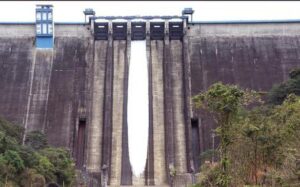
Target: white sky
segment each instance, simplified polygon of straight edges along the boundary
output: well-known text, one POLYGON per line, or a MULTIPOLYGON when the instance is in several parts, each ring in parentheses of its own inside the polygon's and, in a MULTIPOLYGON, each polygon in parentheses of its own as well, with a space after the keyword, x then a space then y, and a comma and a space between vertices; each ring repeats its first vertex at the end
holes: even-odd
POLYGON ((68 1, 4 1, 0 1, 0 22, 35 22, 35 4, 54 4, 54 20, 57 22, 84 22, 84 17, 82 11, 86 8, 93 8, 96 12, 96 16, 108 16, 143 15, 180 15, 183 8, 187 7, 191 7, 195 10, 194 17, 194 21, 223 20, 261 20, 284 19, 300 19, 300 2, 292 1, 267 1, 263 2, 255 1, 240 2, 234 1, 215 1, 213 2, 205 1, 143 1, 76 1, 72 2, 68 1))

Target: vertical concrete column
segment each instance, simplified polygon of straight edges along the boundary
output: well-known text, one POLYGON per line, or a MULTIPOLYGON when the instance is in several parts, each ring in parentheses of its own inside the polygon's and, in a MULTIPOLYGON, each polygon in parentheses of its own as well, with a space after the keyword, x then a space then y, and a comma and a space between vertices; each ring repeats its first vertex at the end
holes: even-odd
MULTIPOLYGON (((112 130, 112 149, 111 172, 111 180, 110 185, 120 185, 121 183, 122 159, 123 158, 122 153, 122 145, 124 121, 124 109, 128 109, 124 105, 124 99, 127 103, 127 96, 125 93, 125 76, 128 80, 128 70, 125 75, 125 64, 127 64, 127 44, 126 40, 119 40, 114 42, 114 67, 113 72, 114 70, 113 85, 113 109, 112 113, 113 118, 112 125, 113 125, 112 130)), ((128 20, 127 24, 128 28, 128 34, 130 34, 130 23, 128 20)))
MULTIPOLYGON (((165 144, 166 143, 165 136, 165 123, 164 88, 164 76, 163 72, 164 62, 164 41, 154 40, 150 41, 150 34, 147 39, 149 50, 146 51, 149 53, 149 74, 152 74, 149 78, 149 86, 151 86, 151 89, 149 89, 149 93, 151 93, 152 102, 149 102, 150 108, 152 112, 152 116, 149 116, 152 121, 152 137, 150 140, 150 133, 149 136, 149 146, 152 141, 152 159, 151 157, 153 163, 149 163, 149 167, 153 167, 152 171, 148 171, 153 173, 149 173, 149 182, 153 183, 152 178, 153 175, 154 183, 156 185, 165 185, 167 182, 166 157, 165 144)), ((150 33, 150 24, 148 21, 148 28, 150 33)), ((150 158, 148 161, 151 162, 150 158)), ((150 152, 150 145, 149 150, 150 152)))
POLYGON ((87 170, 92 173, 100 173, 101 169, 101 160, 102 156, 101 155, 102 141, 103 123, 104 101, 104 94, 105 74, 107 55, 108 45, 108 41, 98 40, 100 41, 94 41, 94 60, 92 68, 92 77, 91 92, 92 90, 91 99, 91 109, 90 122, 88 126, 88 131, 87 154, 87 170))
POLYGON ((113 68, 113 89, 112 96, 113 94, 112 113, 112 143, 111 174, 110 185, 120 185, 121 176, 122 144, 122 138, 123 116, 123 112, 124 86, 124 69, 125 59, 126 41, 114 40, 113 68))
POLYGON ((107 174, 108 184, 110 183, 111 169, 111 159, 112 151, 111 153, 112 145, 112 110, 113 98, 112 94, 113 90, 113 68, 114 70, 113 63, 113 52, 114 54, 113 48, 112 27, 112 23, 110 20, 109 25, 109 31, 108 46, 106 60, 105 78, 104 99, 103 126, 102 147, 102 158, 101 167, 107 167, 107 174))
POLYGON ((148 77, 149 103, 149 122, 148 141, 147 160, 146 164, 145 175, 145 184, 148 185, 153 185, 155 184, 154 177, 154 144, 153 140, 154 142, 153 136, 154 138, 153 129, 153 112, 154 108, 153 103, 153 88, 152 81, 153 83, 152 70, 152 55, 151 51, 150 30, 150 22, 151 21, 147 20, 146 25, 146 53, 148 64, 148 77))
POLYGON ((169 184, 171 181, 170 174, 175 168, 175 154, 174 133, 175 135, 174 128, 174 123, 173 118, 174 120, 173 111, 173 107, 172 86, 173 88, 172 81, 172 63, 170 57, 170 47, 169 36, 168 21, 165 21, 165 30, 164 47, 163 64, 163 68, 164 90, 164 105, 165 127, 165 139, 166 141, 165 145, 166 163, 166 168, 169 184))
POLYGON ((132 172, 130 163, 129 158, 128 134, 128 132, 127 113, 128 93, 128 82, 129 72, 130 58, 131 52, 130 54, 131 48, 131 23, 129 20, 127 23, 127 39, 125 52, 124 71, 124 86, 123 101, 123 116, 122 143, 122 158, 121 179, 121 185, 131 185, 132 183, 132 172))
POLYGON ((183 81, 183 92, 184 104, 183 102, 184 108, 184 118, 186 142, 186 149, 187 167, 187 171, 190 172, 194 172, 195 169, 193 161, 192 146, 192 141, 191 139, 192 135, 191 122, 192 110, 191 91, 191 83, 190 62, 190 58, 188 41, 187 32, 187 20, 183 20, 183 30, 182 49, 182 53, 183 81))
POLYGON ((172 65, 170 65, 171 70, 172 90, 174 121, 174 131, 175 157, 175 165, 176 173, 178 174, 187 173, 186 167, 187 169, 186 158, 186 140, 185 135, 184 104, 184 100, 183 79, 183 75, 182 52, 182 42, 179 40, 170 40, 170 56, 172 65))

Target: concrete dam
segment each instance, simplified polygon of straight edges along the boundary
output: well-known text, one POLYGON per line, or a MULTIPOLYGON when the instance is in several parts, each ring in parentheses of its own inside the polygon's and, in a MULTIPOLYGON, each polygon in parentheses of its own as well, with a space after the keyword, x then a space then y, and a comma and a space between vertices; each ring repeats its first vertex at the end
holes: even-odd
POLYGON ((68 148, 75 159, 77 168, 87 172, 95 180, 105 180, 109 186, 146 186, 150 185, 167 186, 172 182, 176 187, 192 183, 194 174, 199 173, 200 161, 200 154, 218 145, 213 145, 212 131, 215 127, 213 122, 204 114, 193 108, 191 97, 206 90, 211 84, 220 81, 260 91, 267 91, 275 84, 288 79, 288 72, 295 67, 300 67, 300 21, 294 20, 281 21, 241 22, 191 22, 179 16, 180 21, 173 21, 169 17, 159 21, 152 22, 149 17, 142 21, 135 22, 132 17, 122 22, 114 22, 112 17, 106 22, 97 22, 97 16, 88 23, 53 23, 53 46, 46 48, 38 46, 45 44, 44 39, 37 37, 36 23, 0 23, 0 115, 10 121, 23 126, 26 133, 36 130, 44 131, 50 144, 55 146, 68 148), (133 175, 130 159, 128 136, 128 101, 129 73, 131 58, 131 43, 136 40, 144 40, 146 45, 148 97, 148 140, 145 170, 141 176, 133 175))

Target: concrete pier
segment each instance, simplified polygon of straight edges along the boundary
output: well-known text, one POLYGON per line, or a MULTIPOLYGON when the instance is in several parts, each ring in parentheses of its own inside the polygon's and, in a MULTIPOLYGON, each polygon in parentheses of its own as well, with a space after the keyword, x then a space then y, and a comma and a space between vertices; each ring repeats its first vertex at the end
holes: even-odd
POLYGON ((122 151, 122 142, 123 120, 123 114, 124 90, 124 74, 125 70, 126 50, 126 41, 114 41, 114 66, 113 91, 113 95, 112 126, 112 149, 111 172, 111 180, 110 185, 121 185, 121 181, 122 151))
POLYGON ((108 43, 107 41, 95 41, 94 48, 94 55, 93 72, 92 87, 92 99, 91 108, 92 106, 90 124, 88 130, 88 139, 87 148, 88 152, 87 157, 87 167, 88 171, 93 172, 101 172, 101 147, 103 126, 104 94, 105 67, 106 63, 106 59, 108 43))
POLYGON ((159 185, 166 184, 167 180, 165 163, 166 165, 165 156, 165 135, 164 131, 165 127, 164 126, 165 122, 164 111, 164 93, 163 86, 164 88, 163 77, 163 53, 162 53, 164 46, 163 41, 151 41, 151 61, 150 61, 152 68, 152 84, 151 82, 152 88, 152 106, 153 112, 152 116, 153 122, 153 156, 155 157, 154 162, 154 166, 153 170, 154 174, 153 178, 154 180, 154 184, 159 185))
POLYGON ((171 60, 172 63, 171 68, 172 68, 171 73, 173 86, 172 84, 173 105, 174 119, 175 147, 175 168, 178 173, 187 173, 186 145, 185 131, 184 112, 184 99, 183 94, 184 96, 183 83, 183 74, 182 51, 182 42, 177 40, 170 42, 171 60))

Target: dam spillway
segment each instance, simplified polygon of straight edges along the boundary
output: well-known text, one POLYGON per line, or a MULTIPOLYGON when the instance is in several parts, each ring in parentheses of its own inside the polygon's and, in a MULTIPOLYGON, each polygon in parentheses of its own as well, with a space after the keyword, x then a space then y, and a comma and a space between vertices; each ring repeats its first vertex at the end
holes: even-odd
POLYGON ((120 24, 112 21, 89 24, 75 23, 71 24, 55 23, 53 49, 40 49, 36 47, 35 23, 30 24, 14 23, 0 25, 0 115, 8 120, 26 127, 26 132, 40 130, 46 133, 49 144, 68 148, 76 160, 77 168, 88 172, 90 178, 99 181, 105 173, 109 186, 134 185, 129 150, 128 108, 129 86, 129 65, 132 54, 131 45, 134 40, 145 40, 148 68, 149 122, 146 165, 142 182, 146 185, 164 186, 170 184, 170 171, 174 169, 176 173, 174 186, 183 186, 190 183, 192 174, 198 172, 200 164, 199 155, 212 147, 211 130, 215 127, 211 119, 193 107, 190 100, 191 96, 206 90, 213 83, 219 81, 226 83, 237 84, 244 88, 266 91, 274 84, 287 79, 288 72, 293 68, 300 67, 299 55, 300 45, 300 22, 238 23, 189 23, 184 20, 179 22, 170 21, 156 22, 135 22, 129 20, 120 24))
POLYGON ((134 175, 138 176, 143 174, 145 168, 147 155, 148 132, 149 118, 149 107, 148 100, 149 102, 148 91, 148 64, 146 56, 146 41, 131 41, 131 54, 129 70, 128 102, 128 137, 129 155, 130 161, 134 175))

